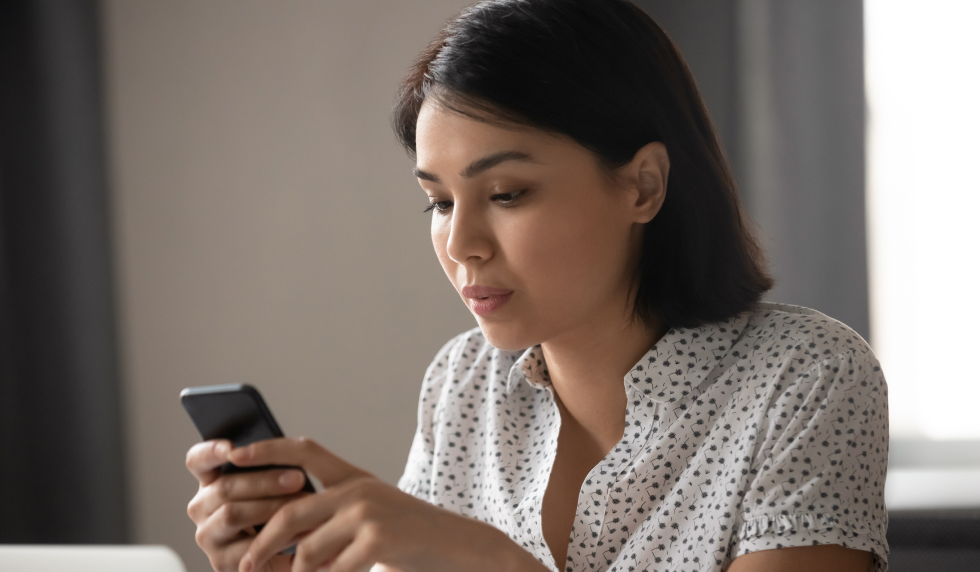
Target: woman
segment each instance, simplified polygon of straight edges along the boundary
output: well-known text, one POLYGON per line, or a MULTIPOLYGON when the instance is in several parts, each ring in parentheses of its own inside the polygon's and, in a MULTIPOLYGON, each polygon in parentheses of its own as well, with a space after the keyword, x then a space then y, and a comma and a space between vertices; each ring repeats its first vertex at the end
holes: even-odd
POLYGON ((379 570, 728 570, 735 572, 886 569, 884 486, 888 434, 886 384, 868 345, 846 326, 812 310, 758 302, 771 285, 759 248, 744 223, 730 171, 690 74, 671 42, 652 20, 625 0, 503 0, 477 3, 450 22, 412 68, 394 106, 395 131, 417 162, 415 173, 429 200, 433 244, 440 263, 480 326, 447 342, 427 371, 421 394, 418 431, 397 490, 305 439, 272 440, 233 450, 223 440, 199 444, 188 452, 188 467, 201 484, 187 511, 198 527, 197 539, 216 570, 359 570, 376 563, 379 570), (242 465, 300 465, 324 484, 323 493, 301 495, 302 474, 292 469, 220 476, 215 468, 227 461, 242 465), (278 553, 298 541, 295 557, 278 553))

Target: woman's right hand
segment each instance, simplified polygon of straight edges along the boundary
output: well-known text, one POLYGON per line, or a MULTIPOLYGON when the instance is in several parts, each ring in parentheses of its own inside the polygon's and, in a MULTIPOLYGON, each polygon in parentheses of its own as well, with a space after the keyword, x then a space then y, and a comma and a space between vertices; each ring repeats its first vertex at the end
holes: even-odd
MULTIPOLYGON (((192 521, 197 525, 196 542, 207 555, 214 570, 218 572, 237 572, 241 558, 246 552, 255 534, 253 526, 267 522, 280 507, 300 496, 305 481, 303 473, 296 469, 279 469, 221 475, 219 469, 227 460, 232 447, 228 440, 212 440, 196 444, 187 453, 186 466, 199 482, 199 490, 188 505, 187 512, 192 521)), ((277 555, 262 568, 262 572, 288 571, 291 566, 291 556, 277 555)))

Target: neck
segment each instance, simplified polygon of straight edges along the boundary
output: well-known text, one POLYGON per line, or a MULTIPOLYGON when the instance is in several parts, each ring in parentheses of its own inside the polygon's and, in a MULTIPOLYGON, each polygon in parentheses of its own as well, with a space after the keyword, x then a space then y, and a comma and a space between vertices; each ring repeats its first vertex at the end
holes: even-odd
POLYGON ((563 424, 583 436, 591 446, 605 454, 623 435, 627 402, 624 380, 625 375, 665 333, 662 323, 652 325, 624 316, 617 316, 604 323, 592 323, 541 344, 553 387, 558 400, 563 424))

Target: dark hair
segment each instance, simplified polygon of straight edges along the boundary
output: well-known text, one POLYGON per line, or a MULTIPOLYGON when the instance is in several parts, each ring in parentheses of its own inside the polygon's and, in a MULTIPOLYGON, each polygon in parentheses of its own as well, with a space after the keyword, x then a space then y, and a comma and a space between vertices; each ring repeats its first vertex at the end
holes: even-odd
POLYGON ((725 319, 752 307, 772 285, 761 248, 747 225, 738 200, 735 182, 692 76, 669 37, 646 13, 626 0, 485 0, 461 11, 420 55, 403 82, 393 110, 393 124, 400 141, 413 157, 416 149, 416 124, 422 103, 428 96, 447 108, 483 121, 521 124, 567 136, 594 153, 608 170, 627 164, 642 146, 657 140, 665 145, 670 161, 668 190, 659 214, 645 227, 634 310, 637 317, 648 321, 660 314, 670 326, 690 327, 725 319))

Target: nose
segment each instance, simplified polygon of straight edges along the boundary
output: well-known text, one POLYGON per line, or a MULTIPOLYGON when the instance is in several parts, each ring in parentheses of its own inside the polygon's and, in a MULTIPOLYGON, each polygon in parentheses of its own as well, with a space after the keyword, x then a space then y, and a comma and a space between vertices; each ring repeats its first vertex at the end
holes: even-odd
POLYGON ((475 205, 460 204, 465 201, 457 201, 451 216, 449 237, 447 243, 446 251, 451 260, 462 265, 483 263, 492 257, 494 248, 489 222, 486 218, 484 210, 475 205))

